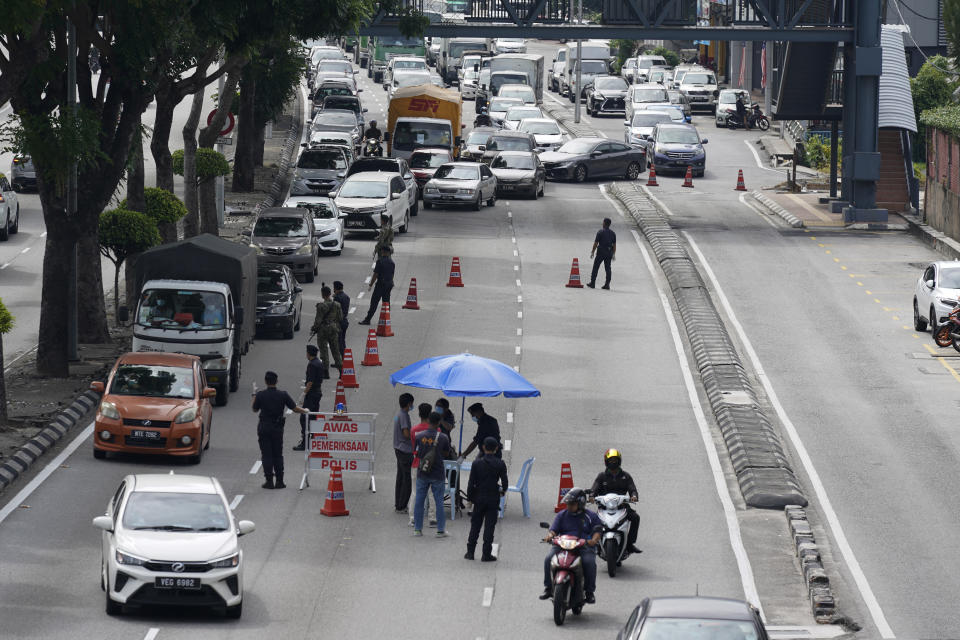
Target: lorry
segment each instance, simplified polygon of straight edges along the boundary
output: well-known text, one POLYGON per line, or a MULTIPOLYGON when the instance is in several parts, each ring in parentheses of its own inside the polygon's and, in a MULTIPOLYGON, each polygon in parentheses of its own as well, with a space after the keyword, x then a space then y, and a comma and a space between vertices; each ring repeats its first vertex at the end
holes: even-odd
POLYGON ((477 92, 478 104, 489 104, 490 98, 498 95, 500 87, 506 84, 524 84, 532 87, 538 104, 542 103, 543 99, 544 71, 544 59, 542 55, 526 54, 501 54, 491 58, 489 63, 490 71, 489 84, 484 83, 479 86, 477 92))
MULTIPOLYGON (((581 58, 586 61, 594 61, 599 60, 609 67, 610 55, 609 42, 601 40, 587 40, 581 42, 581 58)), ((575 77, 574 71, 576 66, 574 63, 577 59, 577 45, 574 41, 566 45, 565 63, 563 69, 563 75, 560 80, 560 95, 567 95, 575 77)), ((592 65, 584 65, 585 69, 592 65)))
POLYGON ((377 85, 382 83, 389 60, 397 56, 413 56, 425 58, 426 48, 423 38, 419 37, 406 38, 400 35, 387 37, 379 36, 369 38, 367 50, 370 54, 367 69, 367 74, 377 85))
POLYGON ((354 62, 359 68, 368 68, 370 56, 370 47, 369 42, 371 38, 370 36, 360 35, 352 51, 354 62))
POLYGON ((461 37, 443 38, 440 53, 440 58, 437 63, 437 68, 441 78, 446 84, 452 84, 458 80, 458 70, 462 65, 462 57, 465 52, 471 50, 489 50, 492 40, 487 38, 461 37))
MULTIPOLYGON (((216 388, 216 405, 227 405, 229 394, 239 388, 241 372, 241 358, 248 350, 256 332, 257 258, 254 248, 207 234, 203 234, 192 238, 151 248, 141 254, 135 265, 136 289, 139 293, 134 317, 132 347, 133 352, 174 352, 196 355, 201 359, 208 386, 216 388)), ((119 316, 121 322, 128 317, 130 311, 122 306, 119 316)))
POLYGON ((387 154, 395 157, 409 159, 414 149, 424 147, 449 149, 454 157, 458 157, 461 140, 462 97, 458 91, 443 88, 430 84, 400 88, 395 91, 389 104, 387 129, 384 136, 387 146, 387 154))

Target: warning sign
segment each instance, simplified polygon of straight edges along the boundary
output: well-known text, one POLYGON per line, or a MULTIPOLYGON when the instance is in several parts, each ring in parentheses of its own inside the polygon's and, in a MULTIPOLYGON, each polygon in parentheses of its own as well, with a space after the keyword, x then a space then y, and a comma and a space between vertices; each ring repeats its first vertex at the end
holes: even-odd
POLYGON ((366 473, 370 475, 370 489, 375 492, 374 468, 375 454, 376 414, 350 413, 341 414, 316 412, 308 414, 308 445, 305 452, 305 463, 301 489, 309 485, 309 471, 327 471, 338 466, 342 472, 366 473))

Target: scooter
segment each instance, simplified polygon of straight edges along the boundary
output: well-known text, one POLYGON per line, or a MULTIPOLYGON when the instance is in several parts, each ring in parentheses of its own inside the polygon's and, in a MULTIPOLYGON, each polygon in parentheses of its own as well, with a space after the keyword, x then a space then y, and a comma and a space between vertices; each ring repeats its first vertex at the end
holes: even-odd
MULTIPOLYGON (((551 568, 553 611, 554 622, 558 627, 564 624, 567 610, 571 610, 576 615, 580 615, 585 604, 584 581, 584 574, 580 554, 587 541, 576 536, 562 535, 553 537, 551 544, 561 549, 551 558, 551 568)), ((541 522, 540 526, 549 530, 549 523, 541 522)))
MULTIPOLYGON (((762 112, 758 103, 752 103, 751 107, 746 116, 747 120, 747 129, 759 128, 760 130, 765 131, 769 129, 769 120, 762 112)), ((733 129, 741 128, 743 125, 736 116, 735 112, 727 111, 733 114, 728 118, 727 123, 728 128, 733 129)))
POLYGON ((382 156, 383 152, 381 142, 374 138, 365 138, 363 146, 363 156, 382 156))
POLYGON ((629 501, 629 496, 615 493, 610 493, 595 497, 595 501, 598 506, 597 513, 604 527, 598 550, 599 557, 607 562, 607 573, 611 578, 615 577, 617 569, 630 554, 627 543, 630 523, 627 517, 627 509, 626 505, 629 501))
POLYGON ((953 345, 952 346, 960 353, 960 304, 944 319, 944 324, 934 326, 932 333, 934 341, 941 348, 953 345))

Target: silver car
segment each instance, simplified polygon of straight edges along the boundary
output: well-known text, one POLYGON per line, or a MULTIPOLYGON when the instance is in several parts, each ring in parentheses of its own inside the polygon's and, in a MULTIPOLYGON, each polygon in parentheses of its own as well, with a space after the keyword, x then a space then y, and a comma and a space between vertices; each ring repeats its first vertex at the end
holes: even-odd
POLYGON ((497 180, 489 167, 484 164, 469 162, 455 162, 445 164, 436 170, 433 178, 425 184, 423 196, 424 209, 432 208, 433 204, 470 205, 475 210, 479 210, 484 200, 490 206, 494 206, 496 200, 497 180))
POLYGON ((659 123, 672 123, 673 121, 668 113, 653 111, 640 111, 634 113, 631 119, 624 121, 624 142, 629 145, 636 147, 645 147, 647 141, 652 135, 654 127, 659 123))

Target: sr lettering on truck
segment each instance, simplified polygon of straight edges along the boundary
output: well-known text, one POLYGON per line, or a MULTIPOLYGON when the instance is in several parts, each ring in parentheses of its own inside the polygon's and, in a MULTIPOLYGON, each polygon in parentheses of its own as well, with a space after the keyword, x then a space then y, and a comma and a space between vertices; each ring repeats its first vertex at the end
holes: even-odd
POLYGON ((439 103, 437 100, 421 97, 416 97, 410 100, 409 109, 411 111, 428 112, 435 114, 437 113, 439 107, 439 103))

